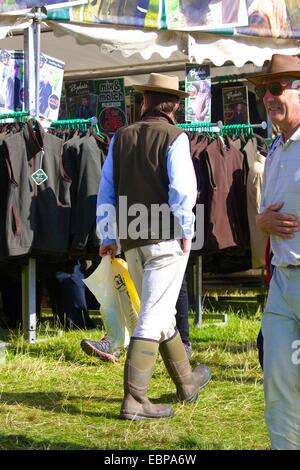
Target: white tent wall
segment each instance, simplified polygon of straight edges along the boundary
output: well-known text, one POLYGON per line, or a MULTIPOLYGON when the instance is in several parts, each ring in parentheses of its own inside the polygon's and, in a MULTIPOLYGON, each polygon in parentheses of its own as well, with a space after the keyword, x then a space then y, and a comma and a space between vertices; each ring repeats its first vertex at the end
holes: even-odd
MULTIPOLYGON (((145 67, 158 70, 165 68, 167 70, 177 68, 177 69, 184 68, 184 64, 187 60, 187 56, 173 47, 165 51, 168 56, 164 58, 158 52, 154 52, 148 60, 144 59, 140 54, 136 53, 129 57, 124 57, 122 53, 118 51, 108 53, 102 52, 100 47, 94 43, 83 45, 78 44, 72 35, 60 37, 56 36, 51 31, 43 31, 41 35, 41 52, 56 58, 65 62, 64 80, 77 79, 90 79, 94 78, 120 76, 129 75, 133 73, 137 74, 144 71, 145 67)), ((22 50, 24 46, 22 33, 11 37, 7 37, 0 41, 0 48, 8 50, 22 50)))
MULTIPOLYGON (((52 31, 42 31, 41 40, 41 51, 46 54, 56 58, 65 62, 65 67, 64 80, 88 79, 114 77, 121 76, 125 78, 125 86, 142 83, 145 81, 146 74, 150 71, 155 71, 162 73, 176 74, 180 80, 184 80, 185 76, 185 65, 188 61, 188 56, 181 51, 175 50, 168 58, 164 59, 156 52, 147 60, 143 59, 140 54, 136 53, 127 58, 117 51, 108 54, 101 51, 98 45, 92 43, 84 45, 78 44, 73 36, 56 37, 52 31)), ((13 50, 23 50, 24 46, 24 39, 22 33, 18 33, 13 36, 0 40, 0 49, 13 50)), ((239 73, 239 69, 234 66, 215 67, 213 66, 211 70, 212 79, 220 75, 227 75, 239 73)), ((254 73, 261 69, 253 64, 246 64, 241 70, 245 73, 254 73)))

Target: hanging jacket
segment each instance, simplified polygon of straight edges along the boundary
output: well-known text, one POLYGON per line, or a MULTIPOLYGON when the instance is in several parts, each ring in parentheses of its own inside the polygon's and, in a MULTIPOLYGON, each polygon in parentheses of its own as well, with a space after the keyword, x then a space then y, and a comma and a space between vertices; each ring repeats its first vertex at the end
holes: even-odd
POLYGON ((8 136, 4 133, 0 135, 0 260, 6 258, 8 255, 6 241, 5 230, 5 226, 6 210, 7 202, 8 180, 8 173, 5 159, 3 149, 3 139, 8 136))
POLYGON ((216 250, 236 246, 245 247, 249 246, 249 230, 247 218, 246 193, 246 177, 245 173, 244 157, 235 147, 232 143, 229 138, 225 137, 225 143, 219 138, 213 141, 206 149, 208 171, 210 178, 210 185, 208 199, 208 206, 209 218, 206 224, 206 229, 204 247, 205 249, 216 250))
POLYGON ((65 144, 64 149, 65 159, 68 170, 72 180, 71 191, 71 215, 70 238, 70 252, 72 256, 82 257, 87 254, 87 248, 98 255, 99 244, 99 240, 96 234, 96 207, 98 190, 101 176, 101 169, 104 158, 103 152, 99 148, 95 139, 92 135, 87 134, 86 136, 80 139, 73 139, 65 144))
POLYGON ((33 124, 29 123, 25 124, 21 132, 4 139, 5 155, 9 175, 6 220, 6 239, 9 256, 17 256, 32 253, 30 254, 66 253, 68 249, 69 230, 71 206, 70 195, 70 188, 71 180, 65 172, 62 157, 63 141, 55 136, 45 133, 38 122, 34 131, 33 124), (39 185, 34 182, 31 175, 41 167, 48 177, 46 181, 39 185))

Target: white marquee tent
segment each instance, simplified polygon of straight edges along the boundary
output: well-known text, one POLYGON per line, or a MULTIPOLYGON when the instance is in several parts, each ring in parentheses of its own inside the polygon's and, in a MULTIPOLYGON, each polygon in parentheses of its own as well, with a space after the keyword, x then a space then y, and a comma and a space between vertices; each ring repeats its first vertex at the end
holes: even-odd
MULTIPOLYGON (((300 41, 289 39, 275 39, 260 37, 225 36, 200 32, 185 32, 130 29, 97 25, 74 24, 69 22, 44 21, 42 25, 41 44, 41 52, 65 62, 65 80, 125 76, 125 85, 144 82, 144 74, 154 71, 162 73, 176 73, 180 79, 184 78, 185 62, 194 62, 199 64, 206 62, 217 66, 211 68, 211 76, 221 75, 258 72, 266 59, 270 59, 273 53, 300 54, 300 41)), ((32 19, 24 17, 0 15, 0 49, 13 50, 24 50, 24 31, 31 24, 32 19)), ((23 271, 23 326, 31 342, 35 342, 35 266, 33 260, 29 260, 29 265, 23 271)))

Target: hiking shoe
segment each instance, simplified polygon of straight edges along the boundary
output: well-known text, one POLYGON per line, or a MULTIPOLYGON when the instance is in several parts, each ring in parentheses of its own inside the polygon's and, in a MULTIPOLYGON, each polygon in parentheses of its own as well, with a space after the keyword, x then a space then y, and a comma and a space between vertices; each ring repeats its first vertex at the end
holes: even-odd
POLYGON ((188 359, 191 359, 192 355, 192 348, 191 344, 187 344, 183 343, 186 353, 188 357, 188 359))
POLYGON ((121 351, 117 350, 113 352, 111 350, 111 341, 107 336, 98 341, 87 339, 83 339, 81 342, 81 347, 85 353, 91 356, 98 357, 103 360, 113 362, 119 361, 121 355, 121 351))

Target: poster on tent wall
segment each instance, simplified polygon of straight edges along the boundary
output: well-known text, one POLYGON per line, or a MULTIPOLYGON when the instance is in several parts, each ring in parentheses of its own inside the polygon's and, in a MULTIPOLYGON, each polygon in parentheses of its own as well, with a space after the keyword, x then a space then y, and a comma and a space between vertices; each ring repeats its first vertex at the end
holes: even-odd
POLYGON ((14 51, 0 50, 0 114, 10 113, 18 111, 24 111, 24 55, 23 51, 14 51))
POLYGON ((185 107, 185 98, 181 98, 183 99, 180 99, 179 107, 177 111, 176 112, 175 117, 178 124, 184 123, 186 122, 185 107))
POLYGON ((300 39, 300 4, 299 0, 250 0, 248 3, 248 26, 237 28, 236 33, 240 34, 266 37, 281 38, 291 38, 300 39))
POLYGON ((117 78, 113 79, 95 80, 95 85, 96 93, 98 96, 98 124, 100 129, 109 134, 113 134, 117 129, 127 124, 126 113, 125 91, 123 78, 117 78))
POLYGON ((233 87, 227 87, 222 89, 223 109, 224 110, 223 123, 226 125, 245 124, 249 124, 249 116, 248 93, 248 88, 245 84, 245 86, 233 87))
POLYGON ((88 0, 87 4, 83 6, 50 12, 48 18, 52 20, 66 20, 83 23, 95 23, 121 25, 125 26, 144 27, 160 29, 162 25, 163 0, 88 0))
MULTIPOLYGON (((0 113, 10 113, 20 111, 25 111, 24 98, 24 51, 14 51, 0 50, 0 113)), ((40 115, 50 120, 57 120, 58 116, 62 86, 64 71, 64 62, 51 57, 47 55, 42 54, 40 58, 40 80, 39 99, 40 115)))
POLYGON ((248 17, 246 0, 205 0, 201 1, 197 0, 165 0, 165 16, 167 29, 198 31, 205 31, 217 29, 223 29, 248 25, 248 17))
POLYGON ((45 6, 49 10, 59 8, 67 7, 71 7, 77 5, 81 5, 87 2, 89 0, 2 0, 0 3, 0 14, 11 14, 9 13, 18 14, 22 14, 27 12, 31 10, 32 8, 45 6))
POLYGON ((42 54, 40 60, 40 76, 39 99, 39 114, 51 121, 59 119, 58 118, 64 73, 64 62, 46 55, 42 54))
POLYGON ((92 117, 97 116, 98 102, 98 97, 95 91, 95 82, 92 80, 82 81, 67 82, 65 85, 66 95, 66 104, 68 116, 71 119, 87 119, 92 117))
POLYGON ((58 120, 64 120, 68 119, 67 109, 66 102, 66 97, 64 93, 61 97, 59 111, 58 116, 58 120))
POLYGON ((280 38, 300 38, 300 0, 117 0, 89 0, 86 5, 50 11, 48 15, 48 19, 92 23, 102 23, 131 26, 189 31, 210 31, 216 33, 241 34, 245 35, 280 38))
POLYGON ((210 67, 207 65, 186 64, 185 83, 185 91, 189 93, 189 95, 186 99, 185 106, 185 120, 188 122, 210 122, 211 118, 211 88, 210 67))

